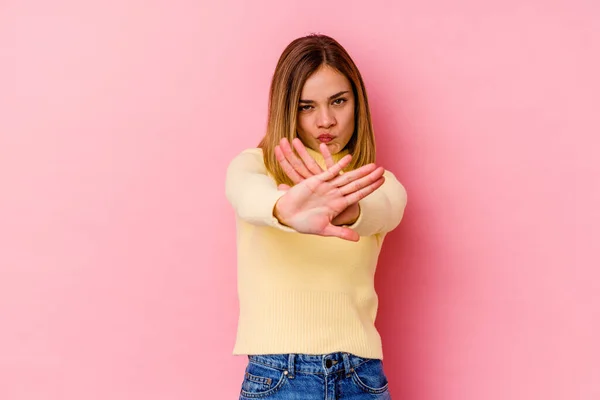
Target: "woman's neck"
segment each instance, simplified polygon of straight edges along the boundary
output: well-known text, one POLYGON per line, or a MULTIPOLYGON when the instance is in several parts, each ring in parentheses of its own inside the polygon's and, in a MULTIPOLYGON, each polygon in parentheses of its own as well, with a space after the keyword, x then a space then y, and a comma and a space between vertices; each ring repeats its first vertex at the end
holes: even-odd
MULTIPOLYGON (((308 147, 306 147, 306 149, 310 156, 314 158, 319 164, 324 164, 324 158, 320 151, 317 151, 312 149, 308 147)), ((345 155, 349 154, 348 150, 346 149, 345 149, 340 152, 332 155, 334 162, 337 162, 342 159, 345 155)))

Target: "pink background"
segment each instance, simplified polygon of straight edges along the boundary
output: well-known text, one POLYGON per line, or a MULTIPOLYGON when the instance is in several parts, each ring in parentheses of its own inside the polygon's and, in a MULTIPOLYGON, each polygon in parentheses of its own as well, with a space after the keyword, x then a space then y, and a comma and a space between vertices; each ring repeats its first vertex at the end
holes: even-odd
POLYGON ((76 400, 237 399, 245 360, 231 356, 237 317, 234 218, 223 192, 226 163, 238 152, 257 143, 265 128, 268 86, 278 55, 293 38, 313 31, 333 35, 347 48, 363 73, 369 91, 382 164, 395 172, 408 190, 409 203, 403 224, 386 239, 376 282, 381 302, 378 324, 384 340, 386 366, 394 398, 415 400, 600 399, 600 308, 599 203, 600 5, 592 0, 400 1, 254 2, 5 0, 0 5, 0 400, 76 400))

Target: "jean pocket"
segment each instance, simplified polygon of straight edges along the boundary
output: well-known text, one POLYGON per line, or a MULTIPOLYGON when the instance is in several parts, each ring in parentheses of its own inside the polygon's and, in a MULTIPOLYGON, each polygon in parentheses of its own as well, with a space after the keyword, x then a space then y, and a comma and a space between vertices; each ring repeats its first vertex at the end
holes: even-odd
POLYGON ((246 398, 267 398, 280 390, 287 380, 284 371, 261 364, 249 362, 245 372, 244 379, 241 390, 241 395, 246 398))
POLYGON ((355 368, 352 377, 354 383, 362 390, 371 394, 381 394, 388 390, 388 381, 384 371, 382 361, 377 359, 371 359, 364 362, 355 368))

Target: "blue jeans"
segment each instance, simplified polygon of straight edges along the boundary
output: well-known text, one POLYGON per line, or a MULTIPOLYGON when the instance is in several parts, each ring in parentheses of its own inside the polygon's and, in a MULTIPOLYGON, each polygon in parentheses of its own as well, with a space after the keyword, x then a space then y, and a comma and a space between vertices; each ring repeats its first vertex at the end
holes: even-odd
POLYGON ((390 400, 387 378, 384 372, 382 360, 362 358, 346 353, 334 353, 325 355, 286 354, 274 355, 250 355, 241 389, 240 400, 258 399, 285 400, 390 400))

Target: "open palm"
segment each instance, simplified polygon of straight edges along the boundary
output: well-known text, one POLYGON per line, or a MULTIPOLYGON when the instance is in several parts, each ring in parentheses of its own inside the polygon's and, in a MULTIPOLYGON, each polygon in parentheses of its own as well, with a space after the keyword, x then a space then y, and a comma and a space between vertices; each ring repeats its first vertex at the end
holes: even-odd
POLYGON ((349 240, 356 241, 360 238, 357 233, 348 227, 336 226, 332 224, 333 219, 345 210, 349 205, 357 202, 371 193, 383 184, 383 168, 370 164, 340 175, 340 171, 349 164, 352 155, 347 155, 327 170, 317 175, 312 176, 291 187, 278 201, 275 207, 275 216, 283 223, 293 228, 299 232, 315 234, 325 236, 334 236, 349 240))

